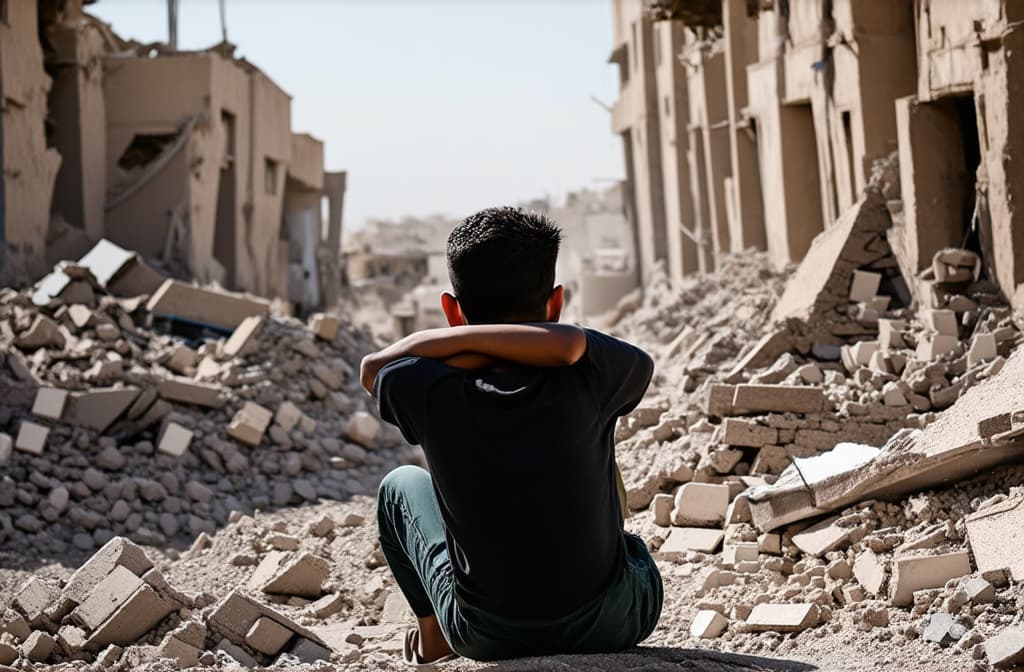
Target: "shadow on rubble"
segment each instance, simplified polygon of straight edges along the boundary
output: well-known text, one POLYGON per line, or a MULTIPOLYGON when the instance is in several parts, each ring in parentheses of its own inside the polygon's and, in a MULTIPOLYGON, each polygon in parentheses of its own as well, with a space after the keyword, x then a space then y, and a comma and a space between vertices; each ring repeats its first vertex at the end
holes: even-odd
POLYGON ((557 656, 497 662, 477 669, 499 672, 555 671, 562 672, 613 672, 631 670, 655 671, 732 672, 811 672, 818 669, 816 666, 797 661, 688 648, 652 647, 641 647, 625 653, 576 656, 557 656))

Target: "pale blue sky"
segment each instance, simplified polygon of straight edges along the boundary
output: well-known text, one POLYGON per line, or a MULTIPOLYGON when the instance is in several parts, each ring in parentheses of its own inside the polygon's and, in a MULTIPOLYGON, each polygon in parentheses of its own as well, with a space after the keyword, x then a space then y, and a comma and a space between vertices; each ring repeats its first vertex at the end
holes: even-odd
MULTIPOLYGON (((612 103, 618 90, 615 66, 605 63, 611 48, 612 15, 609 0, 227 0, 228 36, 241 54, 259 66, 292 96, 293 129, 309 132, 326 142, 326 168, 350 171, 344 224, 358 226, 365 218, 441 212, 460 217, 481 208, 599 184, 596 180, 623 176, 620 140, 611 133, 609 114, 589 99, 591 95, 612 103)), ((119 34, 146 42, 167 39, 165 0, 101 0, 87 10, 110 23, 119 34)), ((185 49, 206 47, 220 40, 217 0, 181 0, 178 46, 185 49)))

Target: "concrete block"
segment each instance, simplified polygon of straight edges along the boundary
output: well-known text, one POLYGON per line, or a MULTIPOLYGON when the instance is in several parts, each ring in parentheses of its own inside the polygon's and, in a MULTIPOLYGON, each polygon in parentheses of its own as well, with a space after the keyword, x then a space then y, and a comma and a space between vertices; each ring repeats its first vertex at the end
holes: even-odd
POLYGON ((859 529, 855 528, 840 528, 836 523, 840 516, 834 516, 820 521, 800 533, 793 536, 793 542, 795 546, 804 552, 815 557, 820 557, 829 551, 833 551, 848 544, 853 533, 859 529))
POLYGON ((850 584, 843 587, 842 591, 843 599, 845 604, 851 604, 863 601, 865 598, 865 591, 862 586, 850 584))
POLYGON ((164 427, 158 441, 158 452, 178 458, 182 457, 188 449, 194 434, 192 431, 175 422, 168 422, 164 427))
POLYGON ((222 396, 223 388, 219 385, 208 383, 203 383, 180 377, 172 377, 161 381, 158 387, 159 395, 167 400, 185 404, 217 409, 224 405, 226 399, 222 396))
POLYGON ((878 322, 879 336, 878 341, 880 348, 884 351, 896 350, 905 347, 905 342, 903 336, 908 327, 907 321, 899 319, 880 319, 878 322))
POLYGON ((734 542, 724 546, 722 554, 722 560, 723 564, 735 566, 739 563, 747 561, 757 561, 759 552, 757 542, 734 542))
POLYGON ((166 636, 157 649, 158 657, 176 661, 178 665, 178 669, 190 669, 199 666, 199 659, 203 652, 200 648, 171 636, 166 636))
POLYGON ((928 328, 938 334, 948 335, 957 338, 959 334, 956 314, 954 311, 946 309, 934 309, 922 311, 921 316, 922 320, 928 328))
POLYGON ((81 651, 86 639, 86 632, 82 629, 73 625, 64 625, 59 630, 56 637, 56 641, 66 656, 74 656, 81 651))
POLYGON ((729 505, 729 486, 704 483, 686 483, 676 492, 672 514, 672 521, 674 525, 685 526, 709 526, 718 525, 723 521, 729 505))
POLYGON ((1024 497, 1019 496, 1010 498, 969 515, 966 519, 967 537, 977 565, 978 571, 983 573, 1006 568, 1015 582, 1024 581, 1024 497))
POLYGON ((998 356, 996 339, 993 333, 981 333, 974 336, 967 353, 969 369, 983 362, 994 359, 998 356))
POLYGON ((146 306, 149 312, 161 316, 174 316, 227 329, 236 329, 246 317, 263 316, 269 313, 270 303, 265 300, 218 290, 211 290, 193 286, 176 280, 167 280, 153 294, 146 306))
POLYGON ((15 444, 15 449, 35 455, 40 455, 43 453, 49 433, 49 428, 39 424, 26 420, 21 423, 18 435, 15 444))
POLYGON ((721 442, 733 446, 742 446, 758 448, 765 445, 778 443, 778 430, 751 421, 735 418, 725 418, 721 425, 721 442))
POLYGON ((668 536, 656 554, 660 558, 671 560, 677 559, 685 555, 687 551, 694 551, 706 553, 716 552, 724 538, 724 533, 721 529, 705 528, 672 528, 668 536))
POLYGON ((258 446, 262 440, 263 436, 273 417, 272 412, 263 407, 251 402, 247 402, 234 416, 228 428, 227 433, 234 438, 243 443, 253 447, 258 446))
POLYGON ((104 623, 91 634, 84 647, 88 651, 98 651, 111 644, 117 644, 121 646, 132 644, 159 624, 166 616, 175 611, 174 605, 163 599, 148 585, 143 585, 136 590, 104 623))
POLYGON ((258 661, 241 647, 226 639, 222 639, 215 645, 215 651, 224 653, 242 667, 246 669, 255 669, 261 666, 258 661))
POLYGON ((853 569, 854 576, 860 585, 870 594, 879 595, 886 579, 886 566, 883 560, 870 551, 864 551, 855 561, 853 569))
POLYGON ((304 638, 299 638, 290 651, 291 654, 299 659, 301 663, 310 664, 325 660, 330 660, 331 654, 331 650, 320 644, 311 640, 304 638))
POLYGON ((335 316, 322 313, 317 313, 311 316, 309 323, 309 329, 319 338, 326 341, 333 341, 338 332, 340 325, 340 320, 335 316))
POLYGON ((24 658, 31 662, 42 663, 47 661, 57 648, 57 644, 51 635, 43 631, 34 631, 22 644, 20 648, 24 658))
POLYGON ((960 342, 956 337, 944 334, 938 334, 929 338, 920 340, 915 353, 917 359, 924 361, 934 361, 946 354, 953 352, 960 342))
POLYGON ((702 639, 712 639, 718 637, 725 629, 729 623, 728 619, 717 611, 711 610, 699 610, 690 625, 690 636, 702 639))
POLYGON ((303 417, 304 413, 293 403, 289 401, 285 401, 279 407, 274 417, 274 421, 286 431, 291 432, 303 417))
POLYGON ((932 614, 928 617, 926 626, 922 635, 922 639, 945 646, 949 646, 957 642, 967 632, 967 628, 961 624, 956 622, 951 614, 941 612, 932 614))
POLYGON ((19 589, 12 603, 13 607, 19 611, 33 628, 41 627, 47 623, 46 611, 49 606, 59 598, 61 592, 56 587, 41 579, 32 577, 19 589))
POLYGON ((236 590, 231 592, 213 607, 207 618, 207 625, 214 634, 239 644, 244 644, 246 635, 254 623, 261 617, 267 617, 301 636, 319 642, 323 642, 316 634, 269 607, 254 600, 236 590))
POLYGON ((346 600, 343 595, 336 593, 331 593, 311 603, 308 607, 309 612, 318 618, 325 619, 341 611, 346 606, 346 600))
POLYGON ((69 579, 61 594, 75 604, 80 604, 86 601, 97 585, 118 566, 122 566, 138 576, 141 576, 153 568, 153 564, 145 554, 141 547, 122 537, 115 537, 108 542, 77 570, 69 579))
POLYGON ((776 533, 764 533, 758 536, 757 544, 759 553, 777 555, 781 554, 781 535, 776 533))
POLYGON ((799 632, 817 624, 819 614, 818 605, 811 603, 781 604, 763 603, 755 606, 746 620, 747 629, 754 632, 770 631, 779 632, 799 632))
POLYGON ((854 270, 849 296, 850 302, 857 303, 871 300, 876 296, 881 282, 882 276, 878 273, 866 271, 854 270))
POLYGON ((323 558, 307 553, 292 554, 279 551, 271 551, 264 558, 251 577, 249 585, 254 589, 261 590, 266 593, 312 598, 319 598, 323 591, 322 586, 329 573, 329 565, 323 558))
POLYGON ((90 428, 102 433, 127 411, 139 396, 140 390, 135 387, 125 387, 123 388, 94 388, 88 392, 72 393, 64 414, 64 423, 90 428))
POLYGON ((984 642, 984 648, 989 664, 998 669, 1005 669, 1014 667, 1024 662, 1024 629, 1017 627, 1008 627, 995 636, 990 638, 984 642))
POLYGON ((965 584, 964 588, 967 593, 968 597, 973 604, 989 604, 994 602, 996 594, 995 587, 988 581, 983 578, 975 577, 970 580, 965 584))
POLYGON ((251 627, 245 636, 246 643, 258 652, 273 656, 280 652, 294 635, 294 632, 271 619, 261 616, 251 627))
POLYGON ((255 346, 254 337, 262 323, 262 317, 255 315, 246 318, 242 320, 225 343, 223 349, 223 354, 230 358, 250 353, 255 346))
POLYGON ((733 399, 735 395, 735 386, 723 384, 709 384, 707 388, 706 392, 703 398, 703 409, 706 414, 713 417, 724 417, 733 415, 733 399))
POLYGON ((890 589, 890 602, 896 606, 908 606, 913 604, 913 595, 915 591, 942 587, 949 579, 961 577, 971 573, 970 559, 968 552, 956 552, 946 554, 930 556, 896 558, 894 562, 894 569, 890 589))
POLYGON ((96 664, 102 668, 108 668, 112 667, 119 662, 124 651, 123 647, 116 645, 110 645, 101 651, 96 657, 96 664))
POLYGON ((68 391, 50 387, 43 387, 38 390, 32 410, 33 415, 54 420, 60 420, 68 397, 68 391))
POLYGON ((143 580, 129 570, 121 566, 116 566, 96 587, 88 598, 71 613, 72 619, 89 631, 96 629, 132 596, 143 584, 143 580))
POLYGON ((666 527, 671 524, 671 514, 674 503, 673 496, 661 493, 655 495, 652 499, 651 505, 654 515, 654 521, 656 525, 666 527))
POLYGON ((364 411, 358 411, 350 417, 344 431, 346 438, 366 448, 371 448, 374 440, 380 429, 380 422, 374 417, 364 411))
POLYGON ((736 386, 733 401, 734 410, 737 414, 761 412, 819 413, 824 405, 824 393, 821 387, 790 386, 784 385, 755 385, 745 384, 736 386))
POLYGON ((859 366, 867 366, 870 364, 872 357, 879 349, 879 343, 876 341, 860 341, 850 347, 850 353, 854 363, 859 366))

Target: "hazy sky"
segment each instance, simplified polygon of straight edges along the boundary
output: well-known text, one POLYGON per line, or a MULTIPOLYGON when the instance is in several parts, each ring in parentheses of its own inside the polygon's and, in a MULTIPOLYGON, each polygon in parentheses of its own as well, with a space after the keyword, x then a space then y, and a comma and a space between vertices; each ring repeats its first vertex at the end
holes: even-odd
MULTIPOLYGON (((326 169, 350 171, 344 224, 358 226, 365 218, 436 213, 463 216, 480 208, 548 194, 560 197, 566 190, 603 184, 594 180, 623 176, 620 142, 611 132, 609 113, 590 100, 591 94, 610 104, 617 94, 616 67, 606 63, 612 45, 610 0, 227 0, 228 37, 238 49, 292 95, 292 127, 326 141, 326 169)), ((146 41, 167 39, 165 0, 101 0, 87 10, 111 24, 120 35, 146 41)), ((221 39, 217 0, 182 0, 179 21, 179 48, 205 48, 221 39)))

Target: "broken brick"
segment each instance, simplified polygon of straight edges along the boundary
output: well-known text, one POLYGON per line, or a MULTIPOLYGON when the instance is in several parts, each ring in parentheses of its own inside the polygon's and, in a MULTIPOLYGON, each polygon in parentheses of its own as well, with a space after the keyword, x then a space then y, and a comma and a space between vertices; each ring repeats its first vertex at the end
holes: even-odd
POLYGON ((241 442, 253 447, 258 446, 262 440, 263 436, 273 417, 270 411, 252 402, 246 402, 244 406, 234 415, 227 431, 229 435, 241 442))
POLYGON ((269 618, 261 617, 251 626, 245 637, 246 643, 258 652, 273 656, 281 651, 295 633, 269 618))
POLYGON ((728 625, 728 619, 718 612, 713 610, 706 609, 698 611, 691 623, 689 632, 691 637, 706 639, 710 639, 718 637, 725 629, 728 625))
POLYGON ((763 603, 755 605, 746 621, 747 629, 754 632, 768 631, 781 632, 796 632, 804 630, 815 625, 819 616, 819 607, 812 603, 780 604, 763 603))
POLYGON ((824 393, 821 387, 790 386, 784 385, 762 385, 745 384, 736 386, 733 401, 733 406, 737 414, 760 412, 773 412, 816 413, 821 411, 824 404, 824 393))
POLYGON ((718 525, 724 520, 729 504, 729 486, 704 483, 686 483, 679 488, 675 496, 672 517, 673 524, 683 526, 705 526, 718 525))
POLYGON ((158 440, 158 452, 175 457, 182 457, 188 449, 193 437, 194 433, 175 422, 168 422, 165 426, 158 440))
POLYGON ((21 451, 36 455, 42 455, 50 429, 44 426, 30 421, 22 421, 15 444, 15 448, 21 451))

